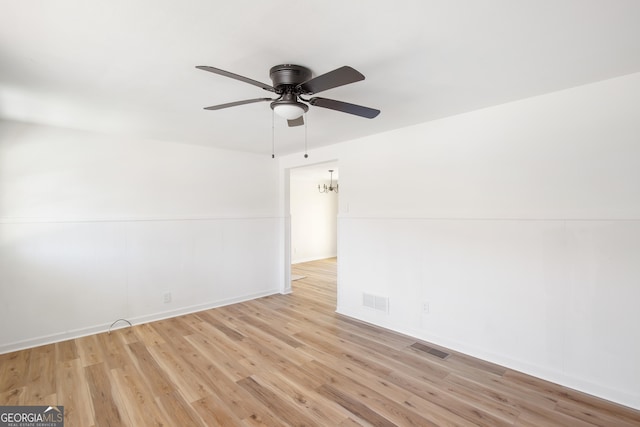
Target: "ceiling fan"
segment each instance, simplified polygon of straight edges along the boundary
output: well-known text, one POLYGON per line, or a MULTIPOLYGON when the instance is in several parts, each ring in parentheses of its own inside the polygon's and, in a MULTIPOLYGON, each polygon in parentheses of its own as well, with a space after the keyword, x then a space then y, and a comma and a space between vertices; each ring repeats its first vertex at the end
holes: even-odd
POLYGON ((308 111, 308 105, 326 108, 371 119, 377 116, 381 112, 375 109, 331 99, 315 97, 306 100, 303 96, 312 95, 330 89, 366 79, 363 74, 348 66, 344 66, 311 79, 311 71, 303 66, 288 64, 272 66, 269 73, 273 84, 269 85, 249 78, 220 69, 208 66, 197 66, 196 68, 248 83, 278 95, 277 98, 257 98, 233 102, 207 107, 206 110, 217 110, 247 104, 267 101, 271 101, 270 105, 274 112, 287 120, 290 127, 304 125, 303 114, 308 111))

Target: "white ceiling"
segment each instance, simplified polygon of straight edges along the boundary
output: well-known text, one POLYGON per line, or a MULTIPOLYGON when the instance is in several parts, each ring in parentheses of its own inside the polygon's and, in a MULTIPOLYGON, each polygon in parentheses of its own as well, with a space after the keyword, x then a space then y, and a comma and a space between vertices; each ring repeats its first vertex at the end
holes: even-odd
MULTIPOLYGON (((307 114, 309 148, 321 146, 515 100, 640 71, 640 1, 634 0, 376 0, 272 1, 262 0, 134 0, 0 0, 0 117, 134 137, 158 139, 269 154, 271 149, 272 116, 268 103, 251 104, 220 111, 203 111, 204 106, 271 95, 254 86, 196 69, 195 65, 210 65, 270 84, 268 69, 276 64, 291 63, 307 66, 317 75, 348 64, 367 76, 364 81, 326 91, 319 95, 380 109, 381 115, 371 120, 316 107, 307 114)), ((275 123, 276 152, 282 154, 303 150, 305 127, 287 128, 281 119, 275 123)))

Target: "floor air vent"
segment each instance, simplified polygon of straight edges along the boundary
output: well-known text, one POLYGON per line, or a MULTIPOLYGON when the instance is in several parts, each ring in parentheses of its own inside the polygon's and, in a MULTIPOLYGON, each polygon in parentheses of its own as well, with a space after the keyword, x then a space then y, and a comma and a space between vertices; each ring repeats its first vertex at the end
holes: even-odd
POLYGON ((449 356, 449 354, 440 350, 432 348, 423 344, 417 342, 413 344, 412 343, 411 347, 417 350, 433 355, 442 359, 444 359, 449 356))
POLYGON ((383 297, 365 293, 363 293, 363 305, 370 308, 387 313, 389 312, 389 300, 387 297, 383 297))

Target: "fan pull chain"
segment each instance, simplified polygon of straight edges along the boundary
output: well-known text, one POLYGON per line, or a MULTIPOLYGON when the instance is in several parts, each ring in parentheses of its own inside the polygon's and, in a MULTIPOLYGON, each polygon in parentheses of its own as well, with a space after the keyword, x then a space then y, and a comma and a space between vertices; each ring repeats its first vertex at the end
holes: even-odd
POLYGON ((307 149, 308 144, 307 137, 307 126, 308 120, 307 115, 308 114, 304 113, 305 135, 305 151, 304 158, 308 158, 307 149))
POLYGON ((275 157, 275 135, 274 137, 275 132, 274 128, 275 128, 274 122, 275 120, 274 116, 274 112, 272 109, 272 159, 276 158, 275 157))

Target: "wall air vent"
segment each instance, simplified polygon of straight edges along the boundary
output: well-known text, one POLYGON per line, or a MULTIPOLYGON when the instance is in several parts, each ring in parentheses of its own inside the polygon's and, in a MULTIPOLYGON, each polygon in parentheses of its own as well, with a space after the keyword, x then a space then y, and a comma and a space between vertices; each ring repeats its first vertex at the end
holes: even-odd
POLYGON ((387 313, 389 312, 389 298, 365 293, 363 293, 363 306, 387 313))

